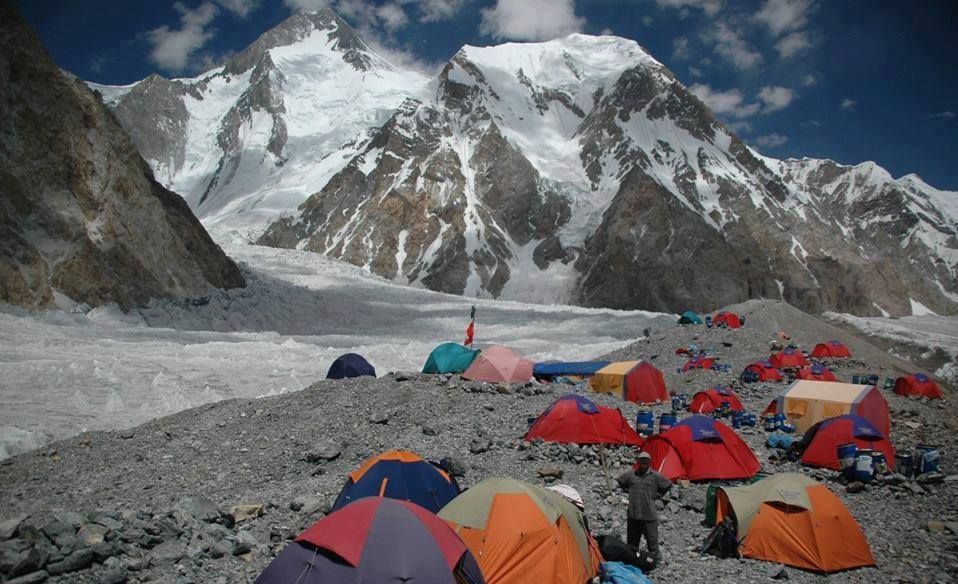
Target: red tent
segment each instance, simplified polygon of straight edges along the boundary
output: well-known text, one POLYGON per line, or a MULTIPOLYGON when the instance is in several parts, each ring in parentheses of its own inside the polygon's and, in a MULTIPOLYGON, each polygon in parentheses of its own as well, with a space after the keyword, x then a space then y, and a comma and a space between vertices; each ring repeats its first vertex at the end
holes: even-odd
POLYGON ((623 398, 627 401, 638 403, 654 403, 658 401, 665 402, 669 400, 669 395, 666 389, 664 376, 662 372, 648 362, 643 361, 640 365, 634 368, 627 374, 623 398))
POLYGON ((847 358, 851 357, 851 351, 843 344, 836 340, 832 340, 825 343, 818 343, 813 349, 810 356, 816 358, 847 358))
POLYGON ((684 366, 682 370, 683 372, 687 372, 692 369, 711 369, 715 362, 714 358, 701 355, 696 355, 691 358, 684 366))
POLYGON ((600 406, 581 396, 569 394, 558 399, 539 416, 526 433, 524 440, 529 441, 540 439, 551 442, 582 444, 627 444, 640 446, 645 442, 629 425, 619 410, 600 406))
POLYGON ((804 367, 811 364, 799 350, 792 348, 787 348, 782 351, 775 353, 770 356, 769 360, 773 366, 779 369, 804 367))
POLYGON ((840 470, 840 465, 837 453, 838 446, 845 444, 854 443, 859 449, 876 450, 884 454, 889 469, 894 470, 895 451, 890 441, 885 437, 866 419, 852 415, 845 415, 821 421, 808 429, 797 449, 801 454, 801 462, 806 465, 840 470))
POLYGON ((695 481, 743 479, 752 477, 759 471, 761 465, 747 444, 729 427, 707 416, 696 415, 680 422, 665 433, 655 435, 647 440, 643 450, 651 455, 651 467, 671 480, 684 479, 695 481))
POLYGON ((706 414, 722 408, 723 402, 728 402, 731 411, 744 411, 744 408, 735 393, 730 389, 725 387, 717 386, 717 387, 696 393, 693 397, 688 408, 689 412, 706 414))
POLYGON ((797 372, 796 377, 800 379, 821 381, 834 382, 838 381, 837 377, 825 366, 817 363, 808 367, 804 367, 797 372))
POLYGON ((769 360, 764 360, 753 363, 747 366, 744 371, 752 371, 757 375, 759 381, 783 381, 783 377, 780 371, 774 367, 769 360))
POLYGON ((894 388, 895 393, 901 395, 914 395, 937 399, 943 398, 943 394, 940 388, 934 380, 922 373, 917 373, 905 377, 901 377, 896 380, 894 388))
POLYGON ((720 311, 712 319, 713 326, 726 326, 727 328, 734 329, 740 328, 742 325, 740 317, 735 313, 724 311, 720 311))

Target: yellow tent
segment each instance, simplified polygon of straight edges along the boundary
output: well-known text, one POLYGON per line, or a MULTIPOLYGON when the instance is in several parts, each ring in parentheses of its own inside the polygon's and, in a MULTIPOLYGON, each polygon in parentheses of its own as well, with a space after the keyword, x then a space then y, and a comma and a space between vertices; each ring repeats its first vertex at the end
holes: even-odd
POLYGON ((603 393, 609 393, 621 395, 624 393, 626 375, 640 363, 640 361, 629 361, 625 362, 614 362, 601 369, 591 377, 589 385, 590 389, 596 392, 603 393))
POLYGON ((890 418, 887 403, 875 386, 805 380, 798 380, 788 387, 767 407, 766 413, 784 413, 791 424, 795 425, 798 432, 803 433, 816 423, 824 419, 845 415, 854 415, 867 419, 886 437, 890 432, 890 418))

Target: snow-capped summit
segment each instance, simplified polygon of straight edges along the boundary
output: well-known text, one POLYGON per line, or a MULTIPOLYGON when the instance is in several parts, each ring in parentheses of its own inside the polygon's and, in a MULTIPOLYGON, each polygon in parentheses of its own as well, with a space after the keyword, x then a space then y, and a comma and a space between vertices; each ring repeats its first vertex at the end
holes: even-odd
POLYGON ((257 234, 278 215, 296 207, 337 173, 366 141, 368 131, 384 123, 406 97, 421 95, 429 79, 415 72, 398 70, 378 55, 333 11, 327 8, 311 13, 297 13, 264 34, 222 66, 195 78, 169 80, 155 74, 134 85, 122 88, 97 86, 163 184, 184 196, 210 231, 226 230, 257 234))
POLYGON ((782 298, 807 310, 907 314, 916 301, 941 313, 958 310, 958 216, 954 194, 938 191, 916 178, 895 179, 874 162, 848 167, 824 160, 775 160, 748 147, 667 69, 634 41, 610 36, 572 35, 547 42, 461 48, 432 80, 388 66, 331 10, 293 17, 267 33, 223 67, 191 81, 150 78, 131 88, 104 91, 161 179, 188 199, 211 230, 240 230, 270 245, 299 248, 346 260, 401 283, 472 296, 658 310, 706 309, 756 297, 782 298))

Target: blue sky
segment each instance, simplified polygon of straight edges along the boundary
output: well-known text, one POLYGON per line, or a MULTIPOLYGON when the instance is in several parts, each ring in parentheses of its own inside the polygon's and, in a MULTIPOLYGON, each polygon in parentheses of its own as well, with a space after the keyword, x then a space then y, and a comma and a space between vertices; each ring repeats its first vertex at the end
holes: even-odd
POLYGON ((189 76, 215 65, 297 10, 330 4, 385 56, 396 63, 433 72, 464 44, 487 45, 501 42, 545 40, 573 32, 617 35, 635 40, 666 65, 745 140, 770 156, 831 158, 847 165, 873 159, 897 177, 914 171, 936 187, 958 191, 958 53, 954 31, 958 29, 958 2, 945 0, 858 2, 835 0, 761 0, 753 2, 726 0, 185 0, 168 3, 155 0, 98 0, 95 4, 73 0, 20 0, 21 9, 61 67, 90 81, 125 85, 157 71, 166 76, 189 76))

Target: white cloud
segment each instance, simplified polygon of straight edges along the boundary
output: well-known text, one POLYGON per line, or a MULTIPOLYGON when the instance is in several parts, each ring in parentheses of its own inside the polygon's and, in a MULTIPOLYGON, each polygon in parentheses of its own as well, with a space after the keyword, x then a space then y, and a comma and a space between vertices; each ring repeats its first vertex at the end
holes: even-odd
POLYGON ((688 88, 698 98, 714 113, 720 116, 727 115, 737 118, 743 118, 755 115, 760 110, 760 105, 756 103, 746 104, 743 94, 737 88, 726 91, 717 91, 705 84, 694 84, 688 88))
POLYGON ((841 101, 840 107, 844 110, 853 110, 858 103, 858 101, 846 97, 841 101))
POLYGON ((586 19, 575 16, 573 0, 497 0, 495 7, 481 9, 482 20, 480 26, 480 33, 501 40, 539 41, 552 39, 580 31, 585 27, 586 19))
POLYGON ((150 60, 163 70, 174 72, 181 72, 196 66, 191 61, 195 54, 215 36, 215 31, 206 28, 219 12, 218 6, 210 2, 205 2, 195 9, 190 9, 177 1, 173 6, 180 15, 181 27, 175 30, 165 25, 147 32, 144 36, 153 47, 149 56, 150 60))
POLYGON ((284 5, 294 11, 302 11, 307 12, 317 10, 330 4, 329 0, 283 0, 284 5))
POLYGON ((408 18, 402 7, 394 3, 389 3, 379 6, 376 10, 376 15, 383 28, 392 31, 398 30, 408 24, 408 18))
POLYGON ((673 40, 673 58, 678 59, 686 59, 690 57, 689 46, 689 40, 685 37, 679 37, 673 40))
POLYGON ((755 138, 755 142, 761 146, 771 148, 781 146, 788 142, 788 137, 784 135, 776 133, 772 133, 755 138))
POLYGON ((944 111, 940 112, 934 113, 928 117, 933 119, 937 118, 946 119, 952 119, 956 117, 956 113, 952 111, 944 111))
POLYGON ((751 123, 743 120, 743 121, 728 122, 725 124, 728 128, 732 130, 738 134, 748 133, 752 132, 753 128, 751 123))
POLYGON ((703 73, 701 69, 700 69, 696 67, 689 66, 688 70, 691 76, 698 78, 702 77, 703 73))
POLYGON ((801 82, 803 86, 809 87, 817 85, 819 79, 813 74, 806 74, 801 78, 801 82))
POLYGON ((784 87, 776 86, 765 86, 760 91, 757 96, 759 100, 763 103, 762 113, 770 113, 784 109, 789 106, 795 96, 792 90, 784 87))
POLYGON ((686 10, 689 8, 695 8, 703 10, 710 17, 718 13, 722 7, 722 0, 655 0, 657 5, 661 8, 666 8, 686 10))
POLYGON ((421 15, 420 22, 437 22, 450 19, 455 16, 464 5, 466 0, 420 0, 417 5, 421 15))
POLYGON ((653 24, 653 19, 651 16, 647 15, 642 17, 642 21, 644 26, 649 27, 653 24))
POLYGON ((230 12, 241 18, 245 18, 252 12, 259 8, 260 0, 215 0, 216 3, 230 12))
POLYGON ((762 61, 761 54, 751 49, 738 31, 734 29, 727 23, 719 22, 713 30, 704 35, 704 39, 713 43, 717 52, 735 65, 738 69, 749 69, 762 61))
POLYGON ((614 36, 614 31, 610 28, 605 28, 600 32, 600 36, 614 36))
POLYGON ((786 32, 799 29, 807 23, 809 15, 816 7, 814 0, 767 0, 754 16, 755 20, 767 26, 772 35, 777 37, 786 32))
POLYGON ((774 46, 782 58, 789 58, 795 56, 813 46, 807 31, 799 31, 788 34, 778 41, 774 46))

